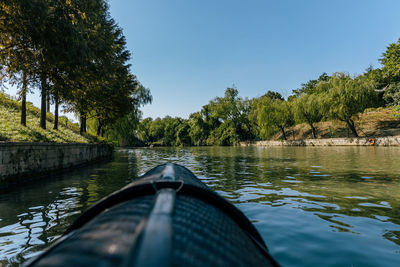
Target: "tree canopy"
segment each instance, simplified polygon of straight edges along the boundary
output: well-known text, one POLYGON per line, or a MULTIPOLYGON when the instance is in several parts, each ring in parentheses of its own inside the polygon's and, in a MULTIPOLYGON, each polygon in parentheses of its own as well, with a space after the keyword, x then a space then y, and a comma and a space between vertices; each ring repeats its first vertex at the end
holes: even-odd
POLYGON ((274 94, 267 94, 255 100, 252 103, 252 113, 249 117, 257 127, 257 132, 261 138, 265 139, 270 137, 278 131, 282 131, 282 137, 285 141, 287 138, 285 128, 293 125, 294 121, 293 117, 292 108, 290 104, 281 97, 279 98, 274 97, 274 94))
POLYGON ((305 122, 311 127, 313 138, 317 138, 317 130, 314 123, 320 122, 323 117, 323 109, 321 99, 319 95, 315 94, 304 94, 297 98, 293 100, 293 110, 295 119, 297 123, 301 123, 305 122))
MULTIPOLYGON (((63 1, 39 0, 31 1, 17 0, 5 0, 0 5, 0 64, 2 73, 8 73, 1 76, 3 83, 6 79, 21 87, 21 94, 23 102, 23 108, 26 100, 26 93, 29 88, 39 90, 41 94, 41 127, 46 129, 46 112, 51 99, 55 104, 55 129, 57 128, 59 104, 63 104, 66 110, 79 114, 81 118, 81 131, 86 132, 86 119, 96 119, 97 135, 102 134, 102 130, 111 128, 110 126, 126 116, 141 116, 137 109, 142 105, 151 101, 150 91, 142 86, 131 72, 129 62, 131 55, 126 46, 126 41, 121 28, 117 24, 110 16, 107 2, 102 0, 85 1, 73 0, 63 1)), ((24 108, 20 119, 23 124, 24 108)))
POLYGON ((169 117, 141 120, 140 106, 152 101, 150 90, 141 84, 131 70, 131 56, 122 30, 110 15, 107 2, 103 0, 82 1, 78 0, 62 0, 58 1, 44 0, 27 1, 23 0, 3 0, 0 5, 0 87, 4 87, 6 82, 19 87, 19 95, 22 103, 21 116, 21 124, 26 126, 26 111, 27 93, 31 91, 41 92, 41 127, 46 129, 46 116, 50 103, 54 103, 54 129, 57 129, 59 106, 68 111, 72 111, 79 116, 81 133, 85 134, 87 126, 92 133, 123 143, 137 143, 169 145, 232 145, 244 140, 267 139, 281 131, 283 140, 287 138, 286 130, 295 123, 305 123, 310 126, 313 138, 317 138, 317 122, 329 119, 343 121, 357 137, 356 121, 358 114, 366 108, 386 105, 400 108, 400 39, 396 42, 388 45, 380 60, 383 66, 379 68, 368 67, 364 73, 354 78, 345 73, 321 74, 317 79, 313 79, 301 84, 300 88, 292 89, 292 95, 285 98, 278 92, 270 90, 262 96, 250 99, 240 97, 238 89, 234 86, 226 88, 224 95, 212 99, 198 111, 191 114, 188 119, 169 117))
POLYGON ((327 81, 321 82, 316 86, 325 92, 322 96, 322 107, 329 119, 330 118, 345 122, 356 137, 358 136, 354 121, 357 117, 359 112, 363 112, 365 108, 374 106, 377 102, 377 94, 374 90, 375 84, 369 80, 361 76, 352 79, 348 74, 342 73, 336 73, 327 81))
POLYGON ((397 42, 389 44, 389 45, 386 50, 383 54, 381 59, 380 60, 383 66, 382 70, 385 78, 388 78, 393 81, 396 82, 400 81, 400 37, 397 42))
POLYGON ((296 97, 300 96, 304 94, 313 94, 318 92, 317 85, 318 83, 322 81, 326 81, 329 79, 329 75, 328 74, 324 72, 318 78, 318 79, 313 80, 309 80, 308 82, 301 84, 301 88, 292 90, 293 96, 296 97))

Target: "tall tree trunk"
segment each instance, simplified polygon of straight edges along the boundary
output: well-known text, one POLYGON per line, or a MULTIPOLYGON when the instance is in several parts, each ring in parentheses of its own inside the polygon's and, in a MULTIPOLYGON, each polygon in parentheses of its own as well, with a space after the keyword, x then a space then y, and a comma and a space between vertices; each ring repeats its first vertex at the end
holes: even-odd
POLYGON ((87 120, 86 113, 84 117, 83 132, 86 133, 87 131, 87 120))
POLYGON ((46 111, 49 112, 50 112, 50 94, 51 93, 47 92, 46 103, 46 111))
POLYGON ((27 85, 27 78, 25 70, 23 73, 23 81, 21 94, 22 98, 21 115, 21 125, 26 126, 26 103, 27 85))
POLYGON ((58 129, 58 123, 59 115, 58 117, 59 113, 58 115, 59 107, 59 103, 58 92, 56 89, 54 97, 55 104, 54 117, 54 129, 58 129))
POLYGON ((313 124, 310 124, 310 126, 312 129, 313 138, 316 139, 317 139, 317 136, 315 126, 314 128, 313 124))
POLYGON ((46 78, 45 74, 42 73, 40 78, 41 80, 41 111, 40 122, 40 126, 42 129, 46 129, 46 78))
POLYGON ((355 128, 354 121, 351 119, 350 119, 346 121, 347 124, 350 130, 351 130, 355 137, 359 137, 359 136, 355 128))
POLYGON ((282 132, 282 136, 283 140, 287 140, 286 134, 284 128, 285 127, 280 127, 282 132))
POLYGON ((101 121, 99 118, 98 120, 97 135, 98 137, 101 133, 102 127, 103 126, 101 121))
POLYGON ((83 135, 83 133, 86 133, 86 114, 82 112, 80 114, 80 134, 83 135))

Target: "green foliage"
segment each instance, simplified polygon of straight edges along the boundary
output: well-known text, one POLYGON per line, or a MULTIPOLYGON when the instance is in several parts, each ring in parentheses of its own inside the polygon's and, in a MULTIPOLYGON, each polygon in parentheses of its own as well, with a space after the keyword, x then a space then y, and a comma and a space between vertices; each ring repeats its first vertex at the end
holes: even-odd
POLYGON ((197 113, 192 113, 189 118, 188 124, 189 126, 189 133, 188 133, 192 143, 197 146, 206 145, 206 141, 209 134, 209 126, 206 121, 203 117, 201 112, 195 112, 197 113))
MULTIPOLYGON (((250 110, 250 102, 246 99, 238 98, 238 89, 234 88, 226 88, 224 98, 218 97, 213 100, 211 100, 209 104, 203 107, 202 112, 204 121, 207 125, 209 135, 205 143, 208 145, 231 145, 237 143, 242 140, 248 139, 252 137, 252 129, 248 117, 250 110)), ((198 140, 192 140, 193 144, 199 142, 198 140)))
POLYGON ((233 88, 227 88, 224 97, 218 97, 210 101, 207 105, 203 106, 201 111, 191 114, 188 120, 177 118, 172 118, 168 116, 164 118, 157 118, 153 120, 150 118, 145 119, 140 122, 137 129, 137 134, 138 138, 147 144, 168 145, 172 146, 197 145, 231 145, 252 137, 252 132, 250 122, 248 118, 250 110, 250 100, 239 98, 237 89, 233 88))
POLYGON ((207 145, 217 145, 226 146, 238 143, 240 141, 240 137, 238 134, 234 124, 232 121, 226 121, 221 124, 216 128, 211 130, 210 134, 207 139, 206 142, 207 145))
POLYGON ((377 103, 377 94, 374 90, 374 83, 364 77, 360 76, 353 79, 348 74, 340 73, 335 73, 328 81, 319 83, 318 87, 322 88, 326 93, 323 94, 323 108, 329 118, 335 119, 346 123, 355 136, 358 136, 354 123, 354 119, 358 117, 358 113, 363 112, 366 108, 375 106, 377 103))
POLYGON ((388 78, 393 81, 400 81, 400 37, 399 40, 395 43, 390 44, 387 48, 385 52, 383 54, 381 59, 380 60, 383 66, 382 70, 385 78, 388 78))
POLYGON ((150 128, 153 121, 152 118, 146 118, 139 123, 137 127, 137 135, 138 139, 142 141, 146 144, 150 144, 155 140, 152 140, 150 132, 150 128))
POLYGON ((183 120, 179 125, 177 128, 176 133, 176 145, 179 146, 190 146, 191 144, 191 139, 189 135, 190 128, 189 124, 187 120, 183 120))
POLYGON ((388 106, 400 106, 400 82, 396 83, 393 83, 388 86, 383 96, 383 98, 385 102, 388 106))
POLYGON ((170 117, 140 120, 141 116, 140 107, 152 101, 149 89, 145 88, 130 71, 130 55, 122 30, 111 17, 107 2, 98 0, 90 1, 71 0, 63 1, 39 0, 35 1, 15 0, 5 0, 0 5, 0 88, 4 87, 5 81, 20 87, 20 96, 23 102, 10 101, 0 95, 0 103, 7 108, 21 111, 21 124, 27 111, 28 116, 41 117, 41 127, 46 129, 46 121, 54 121, 55 126, 59 123, 77 128, 63 117, 58 120, 58 105, 63 104, 68 110, 80 115, 81 123, 80 131, 85 133, 87 124, 91 133, 121 144, 137 144, 139 139, 147 144, 178 145, 231 145, 243 140, 268 138, 278 131, 282 131, 282 137, 286 138, 285 129, 293 124, 293 117, 298 123, 305 122, 310 125, 314 137, 316 137, 315 123, 326 117, 346 122, 356 136, 354 118, 367 107, 376 106, 376 94, 372 91, 377 88, 387 105, 399 107, 400 61, 400 39, 395 43, 389 45, 382 57, 383 69, 369 67, 363 75, 354 79, 343 73, 329 75, 324 73, 317 78, 304 83, 285 101, 280 93, 269 91, 262 97, 251 100, 240 98, 235 87, 227 88, 223 97, 214 98, 198 112, 191 114, 188 120, 170 117), (28 90, 40 90, 42 98, 41 111, 25 101, 28 90), (46 113, 46 102, 50 98, 57 105, 55 114, 46 113))
POLYGON ((180 118, 174 118, 167 116, 163 118, 157 118, 153 121, 150 117, 145 119, 140 122, 137 128, 137 137, 146 144, 154 144, 168 146, 182 146, 191 144, 190 140, 189 131, 189 125, 188 121, 180 118))
POLYGON ((386 87, 390 82, 390 78, 389 80, 383 73, 383 70, 379 68, 375 69, 371 66, 367 68, 365 73, 362 76, 371 81, 375 85, 375 89, 382 89, 386 87))
POLYGON ((319 89, 317 88, 317 84, 322 81, 327 81, 329 78, 330 77, 326 74, 328 73, 324 73, 320 75, 318 79, 314 80, 309 80, 308 82, 301 84, 301 88, 293 90, 293 93, 295 97, 298 97, 304 94, 310 94, 319 93, 319 89))
POLYGON ((254 119, 258 129, 258 132, 261 138, 265 139, 269 138, 278 131, 282 131, 282 135, 283 139, 286 139, 286 135, 285 128, 293 125, 294 121, 291 105, 286 101, 279 99, 270 98, 266 95, 253 102, 253 114, 256 114, 252 118, 254 119))
POLYGON ((177 137, 176 134, 180 125, 182 121, 182 119, 178 118, 173 118, 168 116, 164 118, 163 123, 164 127, 162 139, 162 143, 165 145, 171 146, 175 146, 177 137))
POLYGON ((278 92, 271 91, 269 90, 264 96, 273 100, 284 100, 284 99, 280 93, 278 92))
POLYGON ((295 121, 298 123, 307 123, 311 127, 313 136, 315 138, 317 138, 316 128, 315 128, 314 124, 322 120, 324 114, 323 113, 322 100, 320 96, 316 94, 304 94, 299 97, 293 100, 292 104, 295 121))
MULTIPOLYGON (((0 78, 2 83, 8 76, 8 82, 22 86, 21 95, 24 103, 28 87, 40 90, 42 99, 41 110, 41 127, 46 129, 46 103, 49 98, 53 99, 56 105, 55 120, 55 129, 58 123, 58 105, 63 102, 69 109, 81 115, 81 131, 86 132, 86 118, 95 119, 88 125, 96 125, 95 133, 103 136, 105 131, 109 131, 109 138, 117 138, 126 137, 127 125, 133 126, 138 124, 123 122, 127 118, 137 121, 140 116, 139 109, 141 105, 151 102, 150 92, 139 83, 134 75, 130 73, 130 53, 126 47, 126 41, 121 29, 110 16, 107 1, 81 1, 77 0, 61 1, 42 0, 34 1, 14 0, 16 1, 6 1, 0 5, 0 48, 0 78), (112 126, 122 126, 121 133, 117 134, 112 126)), ((133 127, 129 132, 135 132, 133 127)), ((23 107, 21 119, 24 115, 23 107)))
MULTIPOLYGON (((136 114, 134 110, 128 114, 123 117, 116 120, 113 124, 108 126, 105 130, 105 135, 99 127, 98 119, 95 126, 97 130, 95 134, 100 131, 100 135, 103 135, 109 141, 118 143, 121 146, 135 146, 142 145, 142 142, 137 138, 136 134, 136 130, 139 123, 139 119, 140 115, 136 114)), ((89 129, 91 128, 89 124, 89 129)))
POLYGON ((150 135, 150 138, 151 142, 159 142, 161 145, 163 142, 163 138, 165 125, 164 121, 160 118, 156 118, 150 125, 149 131, 150 135))
MULTIPOLYGON (((60 121, 60 128, 57 130, 49 129, 45 130, 39 127, 40 108, 39 109, 28 103, 27 108, 27 122, 30 126, 28 127, 21 126, 19 122, 19 114, 21 107, 21 103, 13 99, 2 93, 0 93, 0 141, 31 142, 46 142, 69 143, 85 143, 98 142, 99 140, 93 136, 88 135, 84 136, 79 135, 79 128, 76 124, 69 121, 66 117, 62 117, 60 121)), ((48 122, 53 122, 54 118, 49 112, 48 115, 48 122)))

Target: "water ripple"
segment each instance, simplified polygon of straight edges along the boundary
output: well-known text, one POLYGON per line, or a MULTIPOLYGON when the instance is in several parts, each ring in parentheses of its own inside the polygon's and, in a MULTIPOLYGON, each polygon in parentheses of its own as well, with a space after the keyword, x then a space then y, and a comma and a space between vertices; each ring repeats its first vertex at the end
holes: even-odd
POLYGON ((17 265, 39 253, 57 239, 77 216, 95 202, 131 181, 149 169, 167 161, 184 165, 190 169, 204 182, 236 205, 253 221, 268 245, 271 253, 284 266, 400 266, 400 165, 397 161, 400 156, 400 148, 380 147, 373 148, 347 147, 312 148, 308 147, 245 148, 237 147, 198 147, 194 148, 163 148, 123 149, 116 154, 112 162, 70 172, 0 194, 0 265, 17 265))

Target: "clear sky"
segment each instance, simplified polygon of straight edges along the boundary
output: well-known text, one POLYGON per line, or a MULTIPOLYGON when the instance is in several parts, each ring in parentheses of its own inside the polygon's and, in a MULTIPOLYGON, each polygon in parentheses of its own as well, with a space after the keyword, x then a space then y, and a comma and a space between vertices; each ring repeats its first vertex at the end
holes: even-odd
MULTIPOLYGON (((222 96, 226 87, 236 84, 241 97, 252 97, 261 96, 269 90, 277 91, 286 96, 290 95, 291 91, 310 79, 315 79, 323 72, 347 71, 351 74, 360 74, 370 65, 379 67, 379 59, 389 43, 396 42, 400 35, 400 0, 392 0, 256 0, 109 0, 111 15, 123 29, 132 55, 132 71, 143 85, 150 88, 153 98, 153 104, 143 107, 144 117, 161 117, 168 115, 187 118, 190 113, 197 111, 211 99, 217 96, 222 96)), ((32 98, 39 99, 39 92, 32 98)))
POLYGON ((129 48, 132 52, 132 71, 145 86, 150 88, 153 96, 153 104, 143 108, 144 116, 154 117, 168 115, 186 117, 191 113, 197 111, 212 98, 223 95, 225 88, 235 83, 241 96, 246 97, 262 96, 267 90, 277 91, 287 96, 296 88, 308 80, 317 78, 323 72, 345 71, 354 74, 361 73, 371 64, 376 67, 380 66, 378 60, 388 44, 396 41, 400 36, 400 0, 337 0, 333 1, 309 0, 176 0, 134 0, 130 1, 110 0, 111 14, 124 30, 129 48))

